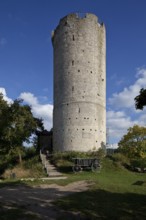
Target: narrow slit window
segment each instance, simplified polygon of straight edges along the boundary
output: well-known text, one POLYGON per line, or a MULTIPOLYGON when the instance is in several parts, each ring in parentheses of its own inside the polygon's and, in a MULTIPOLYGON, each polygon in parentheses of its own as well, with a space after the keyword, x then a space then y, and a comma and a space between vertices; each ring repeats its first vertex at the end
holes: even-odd
POLYGON ((74 64, 74 60, 72 60, 72 67, 74 64))
POLYGON ((75 41, 75 38, 73 34, 73 41, 75 41))

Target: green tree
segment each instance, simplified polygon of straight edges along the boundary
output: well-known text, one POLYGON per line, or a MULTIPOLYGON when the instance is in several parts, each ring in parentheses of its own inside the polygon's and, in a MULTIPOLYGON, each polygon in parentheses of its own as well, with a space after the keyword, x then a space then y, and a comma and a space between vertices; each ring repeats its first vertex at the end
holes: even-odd
POLYGON ((135 126, 129 128, 127 134, 123 136, 121 140, 118 145, 119 145, 119 151, 124 154, 130 158, 138 157, 141 158, 146 156, 146 127, 141 127, 137 125, 133 125, 135 126))
POLYGON ((23 150, 23 142, 28 142, 29 144, 29 139, 32 134, 35 134, 36 130, 43 130, 43 124, 42 120, 34 117, 31 111, 31 110, 30 106, 26 105, 24 105, 22 100, 15 100, 13 103, 9 104, 4 100, 2 95, 0 95, 0 148, 1 152, 9 154, 9 153, 14 152, 18 154, 19 155, 19 159, 20 163, 22 159, 21 157, 23 150))
POLYGON ((144 110, 143 109, 143 107, 146 106, 146 89, 143 89, 143 87, 140 91, 138 96, 136 96, 134 100, 135 100, 135 105, 136 109, 144 110))

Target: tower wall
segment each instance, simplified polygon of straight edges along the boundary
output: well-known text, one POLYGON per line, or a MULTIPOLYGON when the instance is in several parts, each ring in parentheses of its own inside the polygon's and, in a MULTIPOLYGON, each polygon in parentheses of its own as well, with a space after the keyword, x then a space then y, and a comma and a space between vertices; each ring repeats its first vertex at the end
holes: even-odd
POLYGON ((105 107, 105 90, 106 86, 105 67, 105 58, 106 54, 105 43, 105 29, 104 25, 99 24, 96 16, 92 14, 87 14, 83 17, 80 17, 76 14, 70 14, 62 19, 52 35, 52 40, 54 51, 54 101, 53 124, 53 148, 57 151, 82 151, 97 150, 103 144, 106 142, 105 107))

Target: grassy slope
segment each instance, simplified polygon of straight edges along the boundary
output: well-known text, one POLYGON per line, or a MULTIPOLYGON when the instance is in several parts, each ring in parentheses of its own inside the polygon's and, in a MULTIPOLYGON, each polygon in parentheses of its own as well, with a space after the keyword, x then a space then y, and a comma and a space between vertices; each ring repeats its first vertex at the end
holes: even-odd
POLYGON ((77 193, 61 199, 55 203, 59 207, 69 211, 79 212, 81 216, 85 216, 89 219, 118 219, 122 220, 131 219, 146 219, 146 174, 133 173, 121 168, 114 166, 112 162, 107 159, 101 173, 97 174, 90 172, 84 172, 80 174, 76 174, 76 179, 81 180, 86 179, 94 182, 95 183, 91 189, 86 192, 77 193))
MULTIPOLYGON (((76 181, 85 180, 90 181, 94 183, 92 187, 86 192, 76 193, 69 196, 61 199, 55 202, 55 205, 65 210, 65 213, 58 219, 70 219, 66 211, 71 211, 74 213, 79 213, 80 218, 76 218, 76 214, 72 214, 72 216, 75 215, 72 219, 90 219, 121 219, 119 220, 139 219, 143 220, 146 219, 146 174, 134 173, 127 170, 114 164, 111 160, 106 159, 103 163, 103 167, 100 173, 93 173, 89 171, 76 174, 72 173, 71 169, 67 175, 69 179, 63 180, 46 181, 43 183, 56 183, 61 185, 65 185, 72 182, 76 181)), ((23 182, 21 183, 32 185, 36 185, 44 182, 36 181, 34 182, 23 182)), ((20 183, 15 181, 12 183, 8 182, 6 183, 4 182, 0 183, 1 188, 7 184, 15 184, 20 183)), ((0 210, 0 214, 2 214, 2 210, 0 210)), ((10 219, 8 218, 2 218, 5 219, 10 219)), ((19 218, 14 219, 20 219, 19 218)))

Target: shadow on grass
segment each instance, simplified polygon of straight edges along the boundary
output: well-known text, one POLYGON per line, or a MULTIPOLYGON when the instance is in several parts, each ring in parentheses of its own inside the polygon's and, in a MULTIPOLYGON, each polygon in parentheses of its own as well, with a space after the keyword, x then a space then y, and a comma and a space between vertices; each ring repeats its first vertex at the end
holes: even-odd
MULTIPOLYGON (((66 188, 63 186, 57 186, 56 184, 50 185, 46 185, 28 186, 27 184, 18 182, 16 181, 17 182, 0 183, 1 186, 0 191, 0 220, 9 220, 13 219, 18 220, 32 220, 30 219, 48 220, 50 219, 55 220, 59 218, 59 216, 60 216, 64 215, 64 211, 54 205, 53 205, 52 201, 54 201, 62 197, 70 195, 72 192, 73 194, 72 189, 68 188, 64 189, 66 188)), ((67 217, 66 219, 76 219, 76 215, 75 218, 74 218, 74 214, 71 213, 66 211, 65 214, 67 217)))
POLYGON ((19 181, 13 180, 6 180, 8 181, 4 181, 0 182, 0 188, 11 186, 17 186, 21 184, 22 185, 26 185, 22 183, 22 181, 17 180, 19 181))
POLYGON ((34 187, 29 186, 24 183, 16 182, 10 183, 0 183, 0 185, 4 187, 0 189, 0 220, 8 220, 13 219, 17 220, 22 219, 46 219, 59 220, 63 219, 76 220, 92 220, 96 219, 107 220, 146 220, 146 195, 139 194, 133 193, 117 193, 99 189, 94 189, 83 192, 80 192, 71 194, 72 192, 70 188, 60 187, 56 185, 49 185, 42 187, 38 186, 34 187))
POLYGON ((17 207, 14 205, 13 204, 9 205, 8 204, 4 206, 0 203, 1 208, 0 209, 0 219, 3 220, 15 219, 16 220, 23 219, 21 220, 25 219, 29 220, 38 219, 36 215, 34 214, 28 213, 23 209, 19 207, 17 207))
MULTIPOLYGON (((145 220, 146 218, 146 195, 143 195, 131 193, 114 193, 103 190, 93 190, 91 191, 83 192, 76 194, 71 195, 65 198, 62 198, 56 202, 55 203, 58 207, 62 208, 62 209, 77 213, 80 213, 80 218, 77 219, 99 219, 110 220, 108 219, 117 220, 145 220)), ((64 220, 65 218, 65 213, 64 215, 64 220)))
POLYGON ((58 168, 57 166, 57 169, 58 171, 66 174, 70 174, 73 173, 72 166, 61 166, 58 168))

